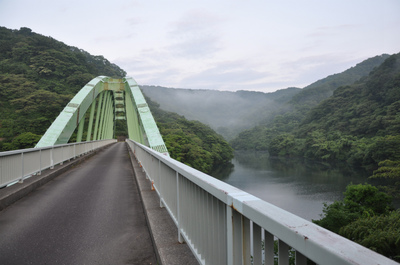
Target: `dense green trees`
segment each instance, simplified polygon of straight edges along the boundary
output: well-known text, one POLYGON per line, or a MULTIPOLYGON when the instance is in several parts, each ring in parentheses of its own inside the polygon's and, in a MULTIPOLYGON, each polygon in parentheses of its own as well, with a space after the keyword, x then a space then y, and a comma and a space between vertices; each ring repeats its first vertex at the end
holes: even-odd
MULTIPOLYGON (((295 142, 299 144, 294 147, 294 154, 298 154, 295 149, 300 150, 302 155, 315 159, 348 161, 358 165, 362 165, 376 170, 379 162, 386 160, 400 161, 400 114, 399 110, 400 102, 400 53, 390 57, 379 67, 372 71, 368 77, 351 86, 346 86, 336 89, 333 95, 311 110, 306 117, 293 132, 294 138, 305 140, 295 142)), ((273 154, 276 149, 272 149, 273 154)))
POLYGON ((378 188, 368 184, 361 184, 357 185, 349 185, 346 189, 344 199, 340 201, 336 201, 329 205, 325 204, 321 220, 313 220, 313 222, 377 252, 395 260, 400 261, 400 211, 393 210, 391 203, 391 197, 385 193, 378 190, 378 188))
POLYGON ((196 121, 190 121, 175 113, 167 112, 160 109, 158 104, 147 98, 146 100, 148 103, 162 135, 171 157, 177 160, 201 171, 205 173, 210 173, 221 164, 229 163, 233 156, 233 150, 225 140, 208 126, 196 121))
POLYGON ((66 45, 49 37, 34 33, 28 28, 22 28, 18 30, 11 30, 0 26, 0 147, 0 151, 30 147, 35 144, 25 145, 17 137, 27 138, 25 133, 32 133, 36 135, 42 135, 67 103, 88 81, 99 75, 106 75, 114 77, 122 77, 126 75, 125 71, 114 65, 101 56, 93 56, 86 52, 77 48, 66 45))
POLYGON ((40 140, 41 136, 42 135, 37 135, 33 133, 29 132, 19 134, 17 137, 15 137, 11 143, 5 143, 0 141, 0 149, 1 149, 5 151, 9 151, 19 149, 31 148, 32 147, 40 140))
POLYGON ((374 215, 361 218, 341 228, 340 233, 343 236, 353 241, 379 253, 397 261, 400 261, 400 211, 398 210, 382 215, 374 215))

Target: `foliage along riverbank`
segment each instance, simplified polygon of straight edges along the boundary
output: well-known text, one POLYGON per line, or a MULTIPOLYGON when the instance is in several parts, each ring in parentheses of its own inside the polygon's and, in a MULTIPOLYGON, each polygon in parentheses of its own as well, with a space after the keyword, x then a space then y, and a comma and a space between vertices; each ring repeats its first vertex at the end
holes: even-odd
POLYGON ((171 157, 196 169, 209 174, 220 165, 229 163, 233 157, 233 149, 222 136, 218 134, 208 126, 198 121, 190 121, 175 113, 163 111, 158 104, 147 98, 147 101, 158 126, 171 157))
MULTIPOLYGON (((399 192, 400 178, 400 54, 395 54, 386 59, 381 65, 373 70, 370 74, 351 85, 342 86, 333 90, 333 95, 309 110, 303 118, 292 124, 283 118, 288 116, 278 116, 270 129, 264 128, 264 135, 255 139, 260 146, 269 151, 271 155, 285 157, 304 157, 317 160, 328 161, 344 161, 356 166, 366 167, 374 177, 392 178, 395 183, 389 189, 399 192), (280 124, 287 124, 287 126, 277 126, 280 124)), ((245 138, 252 135, 252 131, 242 132, 245 138)))
POLYGON ((400 209, 394 210, 391 197, 385 193, 378 190, 378 188, 368 184, 360 184, 358 185, 349 185, 344 193, 345 196, 343 200, 337 201, 329 205, 325 204, 321 220, 313 220, 313 222, 323 227, 341 235, 372 250, 396 261, 400 261, 400 209))
MULTIPOLYGON (((306 117, 293 133, 283 133, 273 139, 269 146, 269 152, 276 155, 285 156, 302 156, 314 159, 346 161, 354 165, 365 167, 373 172, 373 177, 391 178, 400 181, 400 53, 390 57, 380 66, 370 73, 368 77, 350 86, 341 87, 335 90, 333 95, 311 110, 306 117)), ((398 188, 399 182, 394 185, 398 188)))

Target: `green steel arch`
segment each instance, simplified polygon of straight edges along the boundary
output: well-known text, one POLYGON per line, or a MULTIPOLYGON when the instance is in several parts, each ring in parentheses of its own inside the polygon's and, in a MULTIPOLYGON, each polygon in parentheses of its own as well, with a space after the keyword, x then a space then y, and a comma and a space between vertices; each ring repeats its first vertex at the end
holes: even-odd
POLYGON ((37 144, 36 147, 42 147, 68 143, 69 139, 77 128, 77 134, 76 141, 81 143, 84 130, 86 133, 86 141, 106 139, 110 139, 114 138, 115 124, 116 120, 126 120, 128 131, 128 137, 133 140, 144 144, 157 151, 168 155, 168 152, 160 133, 144 97, 139 87, 134 79, 130 77, 119 79, 115 79, 104 76, 100 76, 93 79, 82 88, 67 105, 48 129, 37 144))

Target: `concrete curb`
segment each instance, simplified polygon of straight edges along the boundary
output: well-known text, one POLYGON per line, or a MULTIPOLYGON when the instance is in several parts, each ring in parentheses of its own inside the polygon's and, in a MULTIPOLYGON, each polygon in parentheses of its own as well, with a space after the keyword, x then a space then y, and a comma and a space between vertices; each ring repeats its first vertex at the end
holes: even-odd
POLYGON ((36 175, 31 177, 27 179, 22 183, 18 183, 8 187, 0 189, 0 212, 12 204, 53 179, 60 175, 64 173, 71 168, 88 159, 94 155, 98 152, 110 146, 110 144, 103 147, 97 149, 85 155, 76 158, 68 162, 64 162, 63 165, 56 165, 53 169, 49 169, 42 171, 41 175, 36 175))
POLYGON ((160 200, 156 191, 151 190, 151 182, 146 177, 144 172, 143 172, 131 150, 129 152, 135 176, 139 189, 139 194, 141 197, 145 214, 156 253, 158 262, 163 265, 192 265, 199 264, 197 260, 191 251, 188 245, 184 243, 180 244, 178 241, 178 231, 176 226, 166 209, 160 207, 160 200))

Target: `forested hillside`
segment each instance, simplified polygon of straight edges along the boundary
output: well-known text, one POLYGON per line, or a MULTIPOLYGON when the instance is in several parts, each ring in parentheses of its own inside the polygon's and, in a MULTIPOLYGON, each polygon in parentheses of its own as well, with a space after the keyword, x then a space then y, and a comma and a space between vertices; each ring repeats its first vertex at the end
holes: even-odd
MULTIPOLYGON (((326 100, 310 111, 300 125, 291 133, 283 133, 273 139, 268 148, 272 155, 289 156, 302 156, 314 159, 330 161, 345 161, 374 170, 373 177, 383 177, 400 180, 400 53, 391 56, 382 64, 371 72, 369 76, 350 86, 343 86, 335 90, 333 96, 326 100)), ((400 187, 399 181, 396 185, 400 187)))
POLYGON ((339 131, 348 134, 360 137, 370 137, 400 134, 400 65, 400 54, 392 56, 386 60, 366 78, 350 86, 342 86, 335 90, 333 96, 326 100, 310 111, 299 127, 298 131, 300 136, 304 136, 309 132, 314 130, 339 131))
POLYGON ((311 107, 316 105, 326 98, 330 97, 337 88, 341 86, 353 84, 353 83, 366 76, 375 68, 384 62, 389 56, 388 54, 382 54, 384 55, 377 56, 367 59, 353 67, 352 67, 341 73, 331 75, 323 79, 317 81, 304 88, 301 93, 295 95, 289 104, 297 107, 301 106, 306 107, 307 105, 311 107))
POLYGON ((371 70, 380 65, 390 55, 382 55, 368 59, 341 73, 332 75, 317 81, 306 87, 298 93, 289 101, 283 104, 275 111, 274 115, 265 117, 258 126, 242 132, 236 138, 231 141, 232 146, 236 149, 255 150, 267 150, 272 139, 282 133, 290 133, 297 128, 310 110, 324 100, 331 96, 339 86, 350 85, 362 78, 368 76, 371 70))
MULTIPOLYGON (((11 30, 0 26, 0 151, 19 149, 33 147, 60 112, 77 92, 89 81, 95 77, 101 75, 119 78, 126 76, 125 71, 111 63, 102 56, 93 56, 86 52, 75 47, 71 47, 51 38, 34 33, 28 28, 22 28, 18 30, 11 30)), ((159 109, 157 104, 149 101, 152 112, 155 117, 172 157, 178 160, 204 172, 209 173, 216 165, 228 162, 233 158, 233 150, 224 139, 207 126, 199 122, 189 121, 175 113, 168 113, 159 109)), ((127 135, 125 123, 118 121, 116 135, 127 135)))
POLYGON ((0 150, 6 150, 30 147, 49 126, 73 96, 90 80, 99 75, 105 75, 115 77, 122 77, 126 75, 124 71, 101 56, 93 56, 86 52, 75 47, 68 46, 49 37, 34 33, 28 28, 22 28, 18 30, 11 30, 0 26, 0 150))
POLYGON ((290 88, 284 89, 271 93, 266 93, 250 91, 240 91, 234 92, 211 90, 176 89, 157 86, 140 86, 146 96, 159 103, 161 108, 165 110, 175 112, 190 120, 198 120, 209 125, 226 139, 231 139, 243 130, 251 128, 267 117, 269 117, 275 113, 279 106, 291 100, 291 98, 302 90, 298 88, 290 88))

